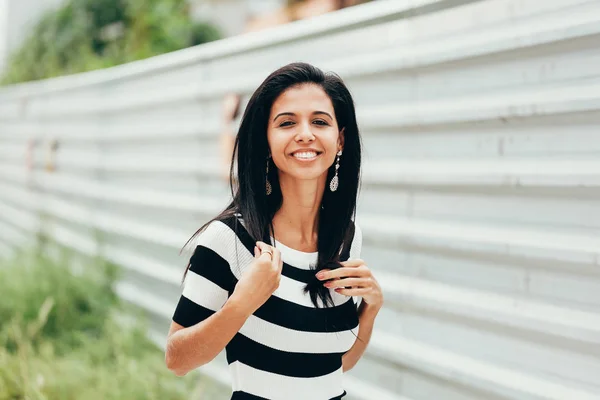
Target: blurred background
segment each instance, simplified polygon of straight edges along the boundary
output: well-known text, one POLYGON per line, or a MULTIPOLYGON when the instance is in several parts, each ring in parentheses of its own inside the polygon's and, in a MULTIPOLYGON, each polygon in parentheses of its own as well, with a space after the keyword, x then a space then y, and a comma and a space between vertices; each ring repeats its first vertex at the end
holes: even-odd
POLYGON ((0 0, 0 260, 0 399, 229 399, 230 389, 225 354, 182 379, 166 371, 162 349, 189 253, 179 251, 193 232, 226 204, 229 195, 226 178, 233 138, 248 98, 268 73, 289 62, 305 61, 340 74, 354 94, 365 153, 363 180, 357 219, 364 232, 363 254, 387 295, 366 355, 344 378, 349 400, 415 400, 600 399, 600 0, 375 0, 371 1, 297 0, 0 0))

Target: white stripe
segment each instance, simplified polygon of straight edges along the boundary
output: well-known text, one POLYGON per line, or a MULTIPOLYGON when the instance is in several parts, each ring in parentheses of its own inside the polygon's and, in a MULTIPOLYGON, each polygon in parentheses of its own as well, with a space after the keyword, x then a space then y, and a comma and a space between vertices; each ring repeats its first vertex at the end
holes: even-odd
POLYGON ((186 277, 183 295, 184 296, 195 303, 213 311, 216 311, 223 307, 228 298, 228 292, 204 277, 190 270, 189 270, 186 277))
POLYGON ((198 236, 197 245, 201 245, 211 249, 222 258, 229 263, 231 271, 239 281, 244 268, 250 264, 254 260, 254 256, 249 252, 241 242, 234 231, 221 221, 214 221, 208 225, 206 229, 198 236))
POLYGON ((246 321, 239 332, 245 336, 257 342, 269 347, 279 350, 288 352, 324 354, 346 352, 351 348, 357 338, 353 335, 358 335, 358 328, 355 328, 354 332, 349 330, 340 332, 310 332, 294 330, 279 326, 252 315, 246 321))
POLYGON ((318 377, 306 378, 291 377, 268 372, 256 369, 239 362, 235 360, 229 367, 232 379, 232 387, 233 391, 243 391, 258 396, 274 400, 295 400, 318 399, 328 399, 342 394, 344 390, 343 387, 343 374, 341 368, 329 374, 318 377))
MULTIPOLYGON (((322 353, 347 352, 355 342, 358 331, 358 327, 352 331, 330 332, 308 332, 295 330, 280 326, 252 315, 246 321, 239 332, 249 338, 264 345, 275 349, 289 352, 312 353, 322 353)), ((209 280, 189 270, 188 275, 190 279, 186 284, 183 295, 197 304, 214 311, 219 310, 227 300, 228 292, 209 280)))

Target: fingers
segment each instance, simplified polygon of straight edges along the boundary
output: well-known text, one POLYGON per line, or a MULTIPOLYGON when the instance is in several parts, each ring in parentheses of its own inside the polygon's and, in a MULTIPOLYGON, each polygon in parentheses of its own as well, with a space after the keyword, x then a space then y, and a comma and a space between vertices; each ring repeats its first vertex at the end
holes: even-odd
POLYGON ((281 256, 280 251, 276 248, 265 243, 261 241, 257 241, 256 246, 259 252, 259 257, 262 256, 267 257, 264 259, 269 259, 273 264, 279 271, 282 267, 281 256))
POLYGON ((371 281, 367 278, 347 278, 343 279, 338 279, 331 281, 326 282, 322 285, 328 288, 354 288, 369 287, 371 281))
POLYGON ((343 295, 350 296, 361 296, 361 297, 369 293, 370 289, 368 288, 361 288, 345 289, 339 288, 334 290, 336 291, 336 292, 343 295))
POLYGON ((261 241, 257 241, 256 243, 256 247, 258 247, 258 250, 262 253, 265 251, 272 251, 272 246, 269 245, 261 241))
POLYGON ((257 242, 257 244, 255 247, 254 254, 255 252, 255 258, 260 259, 258 258, 262 258, 266 261, 269 260, 270 262, 271 258, 271 255, 267 252, 263 251, 264 247, 257 242))
POLYGON ((279 249, 275 248, 273 248, 274 253, 273 254, 273 263, 276 268, 280 271, 282 270, 282 266, 281 253, 279 249))
POLYGON ((272 260, 272 255, 269 253, 273 253, 273 251, 270 246, 265 243, 261 241, 256 241, 256 246, 258 249, 259 254, 259 258, 263 257, 266 260, 272 260))
POLYGON ((334 270, 323 270, 316 275, 319 280, 326 280, 339 278, 350 277, 365 277, 370 276, 370 270, 365 265, 361 265, 357 267, 341 267, 334 270))
POLYGON ((340 264, 345 267, 360 267, 360 266, 365 264, 365 262, 363 260, 359 259, 350 259, 348 260, 340 263, 340 264))

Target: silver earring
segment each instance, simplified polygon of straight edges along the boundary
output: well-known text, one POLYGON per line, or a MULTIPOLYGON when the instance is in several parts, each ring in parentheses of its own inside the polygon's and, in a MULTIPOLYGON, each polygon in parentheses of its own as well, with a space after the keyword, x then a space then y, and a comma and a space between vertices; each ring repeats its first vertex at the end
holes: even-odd
POLYGON ((266 173, 266 194, 267 196, 271 194, 272 192, 272 188, 271 183, 270 183, 268 178, 269 166, 269 158, 267 158, 266 173))
POLYGON ((342 154, 342 153, 341 149, 337 154, 337 159, 335 167, 335 174, 331 181, 329 186, 331 191, 334 192, 337 190, 339 185, 338 170, 340 166, 340 158, 342 154))

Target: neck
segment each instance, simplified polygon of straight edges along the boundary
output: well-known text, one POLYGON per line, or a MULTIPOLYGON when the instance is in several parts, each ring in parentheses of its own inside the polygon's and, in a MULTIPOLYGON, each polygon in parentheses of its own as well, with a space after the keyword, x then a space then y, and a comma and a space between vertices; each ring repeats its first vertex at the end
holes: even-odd
POLYGON ((273 225, 275 232, 275 238, 281 241, 285 244, 286 242, 309 250, 316 249, 318 233, 318 222, 320 208, 326 181, 326 174, 315 180, 302 180, 292 179, 280 174, 279 181, 283 198, 281 207, 276 213, 273 218, 273 225))

